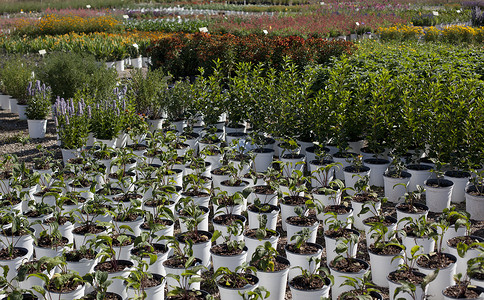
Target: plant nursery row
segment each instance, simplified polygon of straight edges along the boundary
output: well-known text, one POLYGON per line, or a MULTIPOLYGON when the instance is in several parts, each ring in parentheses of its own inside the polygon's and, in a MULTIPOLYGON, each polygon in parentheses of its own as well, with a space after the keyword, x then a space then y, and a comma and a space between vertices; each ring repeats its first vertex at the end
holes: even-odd
POLYGON ((33 297, 52 299, 205 299, 212 297, 224 299, 293 299, 331 297, 335 299, 373 298, 382 300, 381 287, 391 299, 431 299, 478 298, 484 285, 484 262, 482 238, 470 235, 471 223, 484 220, 483 130, 480 125, 484 114, 481 49, 428 45, 398 45, 369 43, 352 56, 335 56, 324 65, 301 65, 285 57, 278 66, 223 60, 214 63, 214 69, 192 74, 193 81, 175 78, 163 69, 133 70, 129 79, 118 82, 117 73, 92 57, 74 53, 53 53, 35 62, 20 58, 7 61, 0 72, 2 108, 28 120, 31 137, 43 137, 38 131, 52 115, 64 160, 57 162, 47 150, 31 165, 18 161, 15 156, 3 155, 0 165, 0 185, 2 196, 0 264, 5 271, 0 281, 2 292, 13 300, 28 292, 33 297))

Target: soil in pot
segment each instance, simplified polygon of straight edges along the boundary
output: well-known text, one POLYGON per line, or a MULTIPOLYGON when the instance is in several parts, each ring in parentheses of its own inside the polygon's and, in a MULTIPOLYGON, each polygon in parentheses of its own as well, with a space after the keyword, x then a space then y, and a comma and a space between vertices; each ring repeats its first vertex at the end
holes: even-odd
POLYGON ((188 240, 192 240, 193 244, 202 243, 206 242, 210 240, 210 237, 202 232, 199 231, 197 232, 192 231, 190 232, 183 233, 178 236, 178 240, 182 242, 186 242, 188 240))
POLYGON ((294 288, 295 288, 299 290, 318 290, 320 289, 327 284, 326 278, 319 278, 321 277, 311 278, 311 279, 304 276, 296 276, 291 280, 290 285, 294 288))
MULTIPOLYGON (((172 256, 173 257, 168 258, 163 264, 168 267, 175 269, 178 269, 185 268, 185 265, 188 260, 188 257, 184 257, 172 256)), ((196 257, 191 266, 194 266, 198 264, 200 264, 203 262, 199 259, 197 258, 196 257)))
POLYGON ((11 256, 7 248, 4 248, 0 250, 0 260, 12 260, 23 256, 27 254, 26 249, 20 248, 13 248, 13 252, 11 256))
MULTIPOLYGON (((257 239, 257 229, 248 229, 244 234, 246 237, 254 239, 257 239)), ((268 238, 274 237, 278 235, 277 232, 270 230, 266 230, 266 235, 265 239, 270 239, 268 238)))
POLYGON ((248 210, 255 213, 269 213, 273 212, 278 211, 278 207, 274 205, 265 204, 260 207, 255 206, 257 205, 252 204, 248 206, 248 210))
POLYGON ((206 299, 209 294, 205 292, 201 291, 197 291, 191 290, 184 293, 183 293, 180 295, 175 295, 166 297, 166 300, 202 300, 206 299))
POLYGON ((392 272, 388 275, 388 279, 389 279, 394 282, 398 282, 403 281, 409 282, 417 286, 421 284, 424 280, 426 275, 422 273, 413 271, 414 272, 407 270, 401 270, 403 271, 398 271, 392 272))
POLYGON ((373 243, 371 246, 370 244, 369 251, 370 251, 375 254, 380 255, 397 255, 401 253, 402 251, 402 249, 400 247, 392 245, 390 245, 380 248, 375 247, 375 246, 373 243))
MULTIPOLYGON (((271 260, 274 265, 274 270, 270 272, 276 272, 284 270, 288 268, 288 264, 285 260, 285 259, 279 256, 277 256, 275 260, 271 260)), ((257 267, 256 266, 258 265, 258 261, 251 261, 251 266, 257 267)))
POLYGON ((427 211, 428 209, 425 208, 425 206, 418 204, 405 203, 401 203, 396 206, 396 209, 406 213, 415 213, 413 214, 423 213, 427 211))
POLYGON ((147 257, 146 253, 159 254, 166 253, 168 250, 166 246, 162 244, 152 244, 152 248, 148 245, 141 247, 139 247, 132 249, 131 254, 138 256, 143 255, 143 257, 147 257))
POLYGON ((341 272, 350 273, 357 273, 361 271, 366 269, 367 266, 356 259, 354 258, 343 258, 336 261, 334 260, 330 263, 332 268, 333 268, 341 272))
POLYGON ((46 286, 46 289, 51 292, 62 293, 67 293, 71 292, 75 290, 81 285, 79 282, 73 281, 67 281, 69 282, 65 282, 63 286, 59 289, 55 288, 55 287, 52 282, 50 284, 46 286))
POLYGON ((243 217, 242 219, 241 216, 237 215, 225 214, 226 215, 221 215, 214 218, 213 221, 214 222, 220 225, 227 225, 227 226, 232 224, 237 221, 235 220, 239 220, 243 221, 243 217))
POLYGON ((258 283, 258 279, 254 275, 248 274, 244 274, 243 277, 239 274, 224 274, 217 282, 220 286, 232 289, 241 289, 247 286, 248 285, 254 285, 258 283))
POLYGON ((233 256, 238 255, 244 252, 244 250, 239 248, 234 247, 231 249, 225 244, 220 244, 218 245, 212 246, 211 251, 213 253, 220 256, 233 256))
POLYGON ((102 232, 106 230, 106 228, 105 227, 93 224, 85 224, 73 229, 73 233, 81 235, 92 234, 97 234, 102 232))
POLYGON ((451 298, 462 299, 479 299, 480 296, 483 291, 484 293, 484 288, 480 287, 470 288, 472 287, 467 287, 464 285, 452 285, 454 286, 447 287, 443 292, 444 295, 451 298))
POLYGON ((295 226, 299 226, 308 227, 314 225, 317 221, 316 219, 309 217, 307 217, 294 216, 286 218, 286 222, 290 224, 295 226))
POLYGON ((341 205, 329 205, 324 208, 323 212, 326 213, 332 212, 337 214, 340 215, 348 213, 351 211, 351 208, 341 205))
POLYGON ((307 197, 301 196, 287 196, 283 198, 283 202, 284 204, 293 206, 300 205, 304 205, 308 199, 307 197))
POLYGON ((314 254, 316 253, 321 249, 317 247, 316 244, 310 243, 303 243, 299 248, 295 246, 297 245, 295 244, 288 244, 286 247, 287 250, 293 253, 302 254, 314 254))
MULTIPOLYGON (((158 225, 169 226, 173 225, 173 221, 166 219, 161 219, 157 218, 152 220, 154 221, 153 222, 158 225)), ((140 227, 145 230, 150 230, 151 228, 149 223, 148 222, 144 222, 140 227)))
POLYGON ((265 185, 261 185, 263 186, 258 185, 258 186, 253 187, 253 192, 257 194, 270 195, 275 193, 275 190, 270 187, 272 186, 265 185))
POLYGON ((95 267, 95 271, 101 271, 110 273, 114 273, 122 271, 128 268, 132 267, 133 263, 126 261, 122 260, 118 260, 116 265, 115 263, 115 265, 110 261, 103 262, 96 265, 95 267))
POLYGON ((420 256, 417 261, 417 264, 428 269, 442 269, 447 267, 453 263, 457 261, 442 253, 435 253, 433 254, 420 256))
POLYGON ((66 252, 64 255, 66 259, 66 261, 71 262, 78 262, 82 260, 83 259, 91 260, 95 259, 97 254, 94 250, 88 248, 86 252, 77 250, 66 252))
MULTIPOLYGON (((107 292, 102 299, 105 300, 122 300, 122 297, 119 295, 111 292, 107 292)), ((97 292, 95 291, 88 294, 86 295, 81 299, 86 300, 97 300, 97 292)))
POLYGON ((326 230, 324 233, 325 236, 332 239, 337 239, 342 237, 347 238, 347 239, 351 237, 351 234, 355 234, 355 232, 350 229, 344 228, 339 228, 336 230, 326 230))
POLYGON ((37 246, 43 248, 52 248, 52 249, 65 246, 66 245, 69 243, 69 240, 63 236, 61 240, 56 239, 54 240, 50 239, 53 237, 47 236, 41 236, 37 241, 37 246))

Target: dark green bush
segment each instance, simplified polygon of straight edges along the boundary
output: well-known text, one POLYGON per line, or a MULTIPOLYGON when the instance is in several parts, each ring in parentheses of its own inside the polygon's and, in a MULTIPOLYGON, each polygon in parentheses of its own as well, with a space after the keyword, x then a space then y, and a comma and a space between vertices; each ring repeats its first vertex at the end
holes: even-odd
POLYGON ((57 96, 67 99, 73 97, 77 91, 84 89, 88 89, 91 96, 94 98, 102 99, 112 92, 117 80, 117 74, 115 70, 111 69, 106 69, 104 65, 96 61, 94 56, 70 52, 68 53, 53 53, 47 56, 39 65, 36 72, 38 78, 52 88, 52 99, 54 102, 57 96))

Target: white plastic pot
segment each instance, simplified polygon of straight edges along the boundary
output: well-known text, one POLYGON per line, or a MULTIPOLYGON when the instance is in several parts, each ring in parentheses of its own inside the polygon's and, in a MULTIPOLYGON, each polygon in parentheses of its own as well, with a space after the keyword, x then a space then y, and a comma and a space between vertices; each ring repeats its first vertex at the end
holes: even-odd
POLYGON ((329 278, 328 280, 327 278, 325 285, 320 289, 310 290, 303 290, 295 288, 291 283, 292 282, 289 282, 289 286, 291 291, 292 299, 295 300, 319 300, 323 298, 327 298, 329 297, 330 287, 331 287, 329 278))
POLYGON ((46 133, 47 125, 47 120, 26 120, 28 121, 28 125, 29 137, 33 139, 42 138, 44 138, 46 133))
MULTIPOLYGON (((328 225, 329 219, 334 218, 333 214, 335 213, 331 212, 323 213, 325 212, 318 214, 317 217, 320 221, 321 219, 321 224, 323 225, 323 229, 326 230, 329 228, 329 223, 328 225)), ((343 214, 336 214, 336 219, 340 221, 346 222, 354 213, 354 209, 350 207, 346 207, 348 208, 345 208, 347 212, 343 214)), ((352 226, 348 223, 348 227, 352 226)))
POLYGON ((305 160, 305 156, 302 154, 294 155, 294 157, 290 154, 286 155, 286 154, 281 157, 280 156, 280 160, 283 164, 282 166, 282 173, 284 177, 290 177, 294 170, 296 170, 303 171, 304 167, 305 160))
MULTIPOLYGON (((18 257, 13 259, 1 260, 0 261, 0 266, 8 266, 9 268, 6 278, 8 282, 12 282, 13 278, 17 275, 17 269, 21 266, 23 262, 29 260, 28 251, 25 247, 21 247, 15 246, 15 249, 18 249, 21 253, 22 254, 18 257)), ((3 275, 3 270, 2 272, 2 277, 3 275)))
MULTIPOLYGON (((165 260, 164 264, 163 265, 167 274, 171 274, 180 276, 181 279, 183 273, 185 272, 185 268, 174 268, 168 265, 165 260)), ((165 279, 166 279, 166 284, 167 290, 168 292, 172 291, 175 287, 181 287, 179 283, 173 278, 167 276, 165 279)), ((190 284, 188 288, 192 290, 200 290, 200 282, 194 282, 190 284)), ((200 260, 195 260, 195 264, 197 265, 201 263, 200 260)), ((197 275, 201 275, 201 271, 197 271, 197 275)), ((192 267, 187 268, 191 270, 192 267)))
MULTIPOLYGON (((428 288, 427 292, 429 300, 444 300, 442 292, 446 287, 450 286, 454 283, 453 276, 455 275, 456 267, 456 257, 447 253, 443 254, 451 258, 455 262, 444 268, 439 269, 438 275, 433 281, 428 284, 428 288)), ((430 269, 425 267, 420 266, 417 259, 417 267, 420 272, 428 275, 434 272, 434 269, 430 269)))
MULTIPOLYGON (((336 239, 329 237, 325 234, 324 235, 326 251, 326 258, 328 266, 330 264, 329 263, 335 259, 338 255, 336 251, 337 244, 339 239, 336 239)), ((349 249, 350 257, 356 257, 358 244, 349 243, 348 245, 349 249)), ((351 231, 359 237, 360 236, 360 232, 356 230, 352 229, 344 229, 351 231)), ((347 253, 345 252, 341 254, 345 257, 347 257, 347 253)))
POLYGON ((248 248, 247 253, 247 262, 250 262, 255 251, 258 246, 262 246, 268 241, 270 242, 273 248, 276 248, 279 240, 280 234, 276 232, 278 234, 277 235, 261 240, 259 240, 255 238, 248 237, 248 236, 244 234, 244 239, 246 247, 248 248))
POLYGON ((469 183, 470 175, 470 173, 461 171, 447 171, 446 173, 445 171, 444 179, 451 180, 454 184, 452 191, 451 198, 451 202, 454 203, 460 203, 464 201, 465 200, 465 196, 466 188, 469 183), (461 176, 456 176, 459 175, 461 176))
POLYGON ((470 213, 470 218, 474 220, 480 221, 484 221, 484 196, 474 195, 472 195, 468 192, 472 191, 473 187, 469 187, 471 188, 468 188, 465 194, 466 207, 466 211, 470 213))
POLYGON ((254 149, 253 152, 255 156, 254 159, 254 167, 256 172, 263 172, 267 171, 267 170, 272 163, 275 150, 268 148, 262 148, 260 149, 254 149))
POLYGON ((259 219, 259 215, 263 215, 267 216, 267 219, 266 228, 273 230, 276 230, 277 225, 277 221, 280 209, 276 206, 272 205, 271 207, 272 211, 267 213, 263 212, 254 212, 249 209, 247 210, 248 214, 248 228, 250 229, 255 228, 259 228, 260 226, 259 219))
POLYGON ((44 288, 46 292, 46 299, 50 299, 69 300, 78 299, 84 296, 85 292, 85 289, 86 285, 79 285, 75 290, 70 292, 64 293, 59 293, 51 291, 49 291, 44 285, 44 288))
POLYGON ((302 254, 291 252, 286 244, 285 249, 286 256, 290 263, 292 267, 289 272, 288 279, 290 282, 293 278, 302 274, 301 269, 295 267, 301 267, 305 270, 312 272, 319 268, 320 264, 315 262, 309 263, 309 258, 314 257, 320 259, 322 254, 323 248, 321 245, 314 243, 307 243, 318 248, 318 250, 316 253, 308 254, 302 254))
POLYGON ((414 164, 415 165, 408 165, 406 171, 411 174, 410 180, 408 186, 408 192, 412 192, 417 190, 417 185, 423 186, 425 181, 430 178, 431 178, 431 172, 429 171, 433 168, 431 166, 423 164, 418 165, 414 164))
MULTIPOLYGON (((468 262, 470 259, 478 257, 481 252, 479 249, 475 248, 469 248, 465 254, 464 257, 460 257, 458 253, 457 248, 455 247, 450 246, 449 241, 448 239, 447 244, 447 250, 450 254, 454 255, 457 259, 456 266, 456 274, 461 273, 464 275, 467 274, 467 270, 468 262)), ((473 236, 470 237, 481 243, 484 241, 481 237, 473 236)))
POLYGON ((430 253, 434 251, 435 244, 435 240, 431 238, 427 237, 419 237, 403 236, 402 239, 402 245, 404 245, 406 249, 405 250, 407 257, 411 257, 411 249, 416 245, 420 246, 420 249, 416 252, 416 256, 418 254, 425 254, 430 253))
POLYGON ((288 260, 282 257, 278 256, 277 259, 282 263, 286 264, 287 268, 279 271, 273 272, 268 272, 257 270, 256 275, 259 279, 259 286, 265 287, 270 293, 269 297, 264 299, 269 300, 285 300, 285 294, 290 264, 288 260))
POLYGON ((408 187, 412 176, 410 173, 402 171, 401 176, 396 178, 391 176, 388 173, 383 175, 384 187, 384 195, 388 200, 389 202, 394 203, 400 203, 404 200, 402 198, 406 192, 405 185, 408 187), (405 186, 400 185, 400 184, 404 184, 405 186))
MULTIPOLYGON (((208 268, 210 265, 211 260, 211 256, 210 249, 212 245, 211 241, 212 235, 213 234, 207 231, 203 231, 199 230, 198 233, 200 235, 202 234, 208 236, 208 241, 204 242, 193 243, 192 248, 194 257, 200 259, 202 264, 206 267, 208 268)), ((185 247, 186 243, 180 238, 179 234, 177 238, 182 248, 185 247)))
POLYGON ((331 160, 322 162, 318 160, 311 160, 308 165, 310 174, 315 178, 311 178, 311 186, 314 188, 321 187, 325 181, 327 184, 333 180, 335 171, 338 166, 332 167, 329 171, 326 177, 326 172, 322 171, 317 171, 325 167, 329 164, 334 162, 331 160))
POLYGON ((394 258, 398 255, 403 255, 403 249, 400 254, 394 255, 379 255, 371 251, 368 251, 370 259, 372 282, 381 287, 389 287, 387 276, 392 272, 398 269, 399 265, 403 263, 403 258, 394 258))
POLYGON ((237 267, 240 266, 247 261, 247 251, 248 249, 249 248, 245 247, 242 253, 235 255, 222 255, 216 254, 211 250, 213 249, 210 250, 214 272, 218 270, 221 267, 225 267, 234 272, 237 267))
POLYGON ((226 287, 221 285, 217 282, 217 286, 219 290, 221 300, 242 300, 244 299, 242 295, 246 294, 247 292, 255 290, 258 286, 259 284, 259 280, 256 276, 250 275, 248 276, 253 276, 253 278, 255 278, 256 283, 254 284, 248 284, 242 288, 237 289, 229 288, 226 287))
POLYGON ((354 166, 349 166, 344 168, 343 173, 344 171, 345 187, 350 188, 346 190, 347 195, 353 196, 357 191, 353 190, 354 186, 355 183, 363 177, 366 176, 370 176, 371 172, 371 168, 364 166, 361 167, 359 172, 356 172, 352 171, 353 167, 354 166))
MULTIPOLYGON (((402 285, 401 284, 401 283, 390 280, 389 277, 387 277, 389 289, 389 296, 390 300, 398 299, 402 298, 402 299, 406 300, 424 299, 426 293, 425 293, 420 284, 416 284, 415 287, 416 287, 415 294, 416 295, 415 299, 414 299, 412 295, 406 292, 401 292, 397 294, 395 299, 395 290, 402 285)), ((425 274, 418 272, 414 271, 415 273, 422 274, 422 276, 425 276, 425 274)), ((427 288, 424 290, 427 291, 427 288)))
POLYGON ((354 220, 353 225, 354 228, 360 230, 364 230, 363 220, 372 216, 377 215, 381 207, 381 201, 375 202, 371 200, 363 203, 355 201, 351 201, 351 205, 354 210, 353 216, 354 220), (364 207, 368 208, 370 210, 365 213, 361 214, 361 212, 364 207), (374 207, 371 205, 374 204, 374 207))
MULTIPOLYGON (((164 299, 165 280, 162 275, 157 274, 153 274, 153 278, 157 279, 158 280, 162 280, 160 284, 156 286, 150 287, 143 289, 144 293, 146 293, 146 296, 141 299, 152 300, 164 299)), ((137 297, 141 297, 144 295, 143 294, 130 287, 127 287, 127 297, 130 299, 134 299, 137 297)))
POLYGON ((390 164, 390 161, 386 159, 373 158, 369 158, 364 160, 364 164, 368 167, 369 167, 371 171, 370 172, 369 184, 370 186, 374 186, 383 187, 384 185, 384 181, 383 176, 387 169, 390 164))
POLYGON ((356 260, 365 266, 365 268, 356 273, 343 272, 335 269, 331 266, 331 262, 329 265, 330 271, 334 278, 334 282, 332 288, 332 299, 337 300, 338 296, 343 293, 351 290, 353 288, 349 286, 341 286, 347 279, 346 277, 360 278, 361 279, 368 270, 370 266, 365 261, 358 259, 356 260))
POLYGON ((449 180, 443 179, 437 180, 439 179, 429 179, 425 181, 424 186, 426 190, 426 204, 429 208, 429 212, 434 212, 441 213, 446 208, 450 208, 451 197, 453 188, 453 182, 449 180), (433 187, 428 184, 435 184, 439 182, 439 187, 433 187))
POLYGON ((316 242, 317 232, 318 234, 319 223, 315 219, 313 224, 311 226, 305 227, 307 226, 302 226, 290 224, 286 217, 285 223, 286 221, 287 235, 287 243, 292 244, 290 243, 295 243, 295 241, 291 241, 292 237, 305 228, 308 228, 310 232, 310 235, 306 242, 314 243, 316 242))
MULTIPOLYGON (((366 241, 367 247, 368 247, 375 242, 375 238, 371 237, 373 235, 374 231, 371 230, 371 225, 364 221, 363 220, 365 234, 366 236, 366 241)), ((385 219, 391 222, 391 224, 385 226, 389 229, 385 235, 384 240, 388 240, 391 233, 395 232, 397 225, 397 221, 394 217, 387 216, 385 219)))
MULTIPOLYGON (((338 191, 330 191, 326 194, 315 191, 312 194, 314 200, 318 202, 324 207, 330 205, 339 205, 341 202, 342 195, 342 191, 340 190, 336 190, 338 191)), ((317 218, 321 220, 320 216, 317 218)))
POLYGON ((418 203, 414 203, 414 206, 419 208, 425 211, 421 212, 415 212, 413 213, 400 210, 398 205, 396 206, 397 220, 397 229, 403 229, 405 226, 407 222, 401 222, 399 221, 405 218, 409 218, 415 221, 419 220, 422 216, 426 216, 424 217, 427 218, 428 212, 428 207, 425 205, 418 203))

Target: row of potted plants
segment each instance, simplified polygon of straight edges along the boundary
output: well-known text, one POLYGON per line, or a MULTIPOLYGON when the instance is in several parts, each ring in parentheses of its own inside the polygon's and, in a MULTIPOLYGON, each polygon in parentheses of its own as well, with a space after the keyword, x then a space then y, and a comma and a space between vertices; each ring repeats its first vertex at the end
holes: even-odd
MULTIPOLYGON (((153 207, 156 191, 161 192, 161 202, 157 202, 155 212, 162 213, 158 216, 170 216, 173 212, 172 204, 168 204, 166 201, 173 198, 173 192, 176 193, 176 189, 170 189, 165 184, 172 182, 179 184, 178 176, 173 177, 176 168, 170 168, 175 162, 170 159, 169 151, 170 147, 177 138, 174 134, 167 133, 156 135, 155 133, 155 138, 147 140, 153 149, 163 149, 166 151, 158 151, 156 155, 149 155, 150 150, 142 155, 151 163, 148 166, 139 160, 140 165, 134 169, 133 166, 137 161, 137 157, 132 155, 128 152, 122 151, 114 152, 104 145, 102 145, 98 148, 94 147, 84 153, 82 157, 69 160, 67 165, 67 169, 60 173, 56 180, 48 180, 51 178, 48 173, 43 175, 41 192, 32 195, 33 201, 31 208, 35 208, 39 209, 45 204, 49 203, 51 204, 56 203, 56 211, 62 211, 65 203, 63 201, 68 199, 60 196, 66 192, 60 192, 67 187, 64 183, 68 183, 67 188, 72 192, 76 192, 87 198, 81 210, 66 209, 66 212, 73 212, 80 217, 80 221, 85 221, 76 229, 84 226, 84 232, 93 232, 90 230, 86 230, 85 226, 95 229, 101 227, 99 230, 105 230, 101 226, 107 226, 112 228, 114 235, 119 234, 115 239, 102 236, 96 239, 95 247, 102 250, 101 255, 105 259, 112 258, 106 265, 113 266, 112 256, 105 256, 115 252, 112 242, 117 240, 119 246, 118 259, 122 254, 122 245, 130 238, 122 234, 127 234, 132 233, 136 235, 135 230, 140 230, 133 224, 138 222, 139 217, 134 218, 128 217, 132 214, 136 214, 136 208, 140 206, 139 198, 148 197, 147 199, 143 199, 143 207, 145 211, 149 210, 148 205, 151 200, 151 207, 153 207), (133 185, 144 186, 143 193, 136 197, 138 190, 131 191, 133 185), (101 190, 95 187, 107 180, 111 181, 106 185, 102 185, 101 190), (105 214, 109 211, 114 211, 110 220, 105 218, 110 216, 105 214), (153 163, 154 158, 158 159, 160 164, 153 163), (113 169, 118 170, 113 174, 106 170, 113 170, 113 169), (134 221, 123 223, 127 218, 134 221), (147 195, 150 188, 152 198, 147 195), (115 158, 111 161, 105 159, 108 157, 115 158), (167 169, 173 171, 174 173, 166 173, 167 169), (99 167, 97 167, 96 161, 100 162, 99 167), (135 173, 129 174, 133 169, 135 173), (126 197, 128 194, 135 195, 126 197), (157 186, 154 183, 162 184, 157 186), (61 190, 54 190, 59 187, 61 190), (119 199, 114 196, 121 196, 119 199), (93 179, 92 183, 88 182, 93 179)), ((190 247, 194 252, 195 258, 199 259, 202 265, 208 265, 210 257, 209 253, 207 257, 207 250, 206 241, 211 238, 215 241, 219 238, 218 234, 213 237, 212 234, 203 229, 208 229, 208 222, 204 223, 203 216, 203 209, 198 207, 194 200, 200 192, 207 188, 206 182, 203 182, 200 175, 204 172, 203 167, 207 164, 203 163, 195 166, 195 172, 182 179, 185 192, 188 192, 192 199, 188 197, 177 201, 181 204, 182 214, 179 209, 176 212, 188 231, 182 230, 183 241, 188 245, 188 240, 196 239, 196 242, 190 247), (183 232, 188 232, 184 236, 183 232)), ((287 261, 281 258, 277 258, 277 251, 273 248, 277 244, 277 240, 268 239, 274 244, 265 243, 263 248, 256 249, 252 257, 252 262, 258 270, 256 275, 261 277, 264 270, 270 271, 270 281, 265 281, 260 277, 260 284, 270 291, 274 298, 282 300, 284 288, 281 291, 280 287, 285 285, 287 273, 287 261), (274 272, 278 268, 284 270, 279 283, 275 281, 274 272)), ((299 204, 293 203, 293 207, 294 221, 299 222, 308 220, 304 213, 311 207, 311 201, 307 200, 298 193, 304 190, 302 180, 302 172, 293 171, 290 178, 286 178, 287 182, 288 191, 283 192, 288 194, 289 201, 301 199, 306 200, 299 204), (297 209, 294 209, 294 206, 302 206, 297 209)), ((345 288, 340 289, 339 285, 344 278, 334 269, 336 265, 340 266, 351 265, 360 265, 363 270, 368 270, 368 265, 366 262, 356 261, 348 257, 352 251, 349 246, 356 244, 355 237, 351 235, 352 239, 347 239, 344 247, 336 245, 333 245, 338 253, 347 253, 346 258, 342 257, 335 258, 330 266, 331 272, 335 278, 335 283, 333 287, 333 293, 334 297, 340 293, 344 292, 345 288)), ((386 245, 380 245, 380 243, 388 242, 389 246, 396 244, 395 240, 391 240, 389 230, 380 224, 389 218, 386 216, 375 213, 376 215, 367 222, 371 227, 365 229, 368 244, 370 233, 372 238, 375 238, 374 244, 377 249, 385 249, 386 245)), ((14 186, 22 187, 22 182, 27 184, 24 187, 24 191, 34 192, 36 190, 29 189, 29 184, 31 185, 33 181, 28 180, 29 169, 21 168, 10 157, 6 157, 3 163, 4 176, 15 175, 16 180, 20 185, 14 184, 10 184, 12 176, 3 182, 5 187, 14 186), (17 172, 21 171, 25 179, 13 171, 17 172)), ((458 228, 458 224, 464 224, 469 221, 464 214, 450 210, 446 210, 442 216, 437 228, 441 228, 441 232, 437 231, 439 238, 439 251, 442 251, 442 242, 449 226, 451 225, 450 220, 455 223, 454 227, 458 228)), ((296 249, 302 245, 308 246, 302 240, 310 243, 315 241, 315 237, 308 227, 303 231, 289 237, 289 224, 288 219, 286 219, 289 242, 291 245, 294 240, 296 249)), ((228 248, 236 246, 240 249, 240 244, 229 244, 230 240, 238 241, 237 237, 240 233, 237 228, 240 222, 240 218, 233 218, 232 223, 236 226, 226 228, 225 234, 223 229, 219 230, 226 242, 228 248)), ((275 232, 270 229, 265 228, 266 224, 262 220, 254 233, 257 239, 263 240, 273 235, 275 232)), ((343 231, 347 223, 336 222, 335 219, 323 217, 326 224, 329 230, 343 231)), ((16 221, 19 213, 13 215, 8 213, 5 215, 7 223, 28 225, 22 220, 16 221)), ((85 244, 84 239, 92 239, 89 235, 80 239, 76 236, 79 232, 74 229, 72 232, 76 247, 85 244)), ((208 200, 220 207, 222 204, 218 201, 227 197, 227 193, 234 193, 234 190, 230 189, 220 198, 216 197, 208 200)), ((318 279, 313 270, 305 273, 303 271, 303 280, 306 275, 306 282, 313 282, 308 279, 318 279)), ((365 195, 370 194, 364 182, 363 182, 359 188, 357 184, 358 195, 365 195)), ((381 273, 376 270, 373 270, 373 281, 379 285, 385 286, 378 279, 381 273)), ((232 200, 235 201, 245 198, 243 194, 235 193, 232 200)), ((327 253, 327 263, 330 264, 329 254, 335 252, 329 251, 330 243, 326 241, 327 253)), ((272 175, 270 171, 267 178, 273 177, 278 174, 283 175, 285 166, 279 171, 272 175)), ((175 249, 180 248, 172 238, 168 241, 174 244, 175 251, 179 253, 186 253, 175 249)), ((42 158, 37 161, 37 167, 41 168, 42 162, 48 162, 48 159, 42 158)), ((65 196, 76 203, 76 194, 73 195, 68 193, 65 196)), ((155 236, 166 235, 159 232, 160 227, 155 227, 150 230, 156 231, 155 236)), ((238 169, 232 169, 232 176, 236 177, 243 166, 238 169)), ((225 207, 223 210, 231 210, 229 216, 235 216, 233 211, 235 207, 229 208, 225 207)), ((13 230, 13 226, 4 225, 4 230, 13 230)), ((408 195, 407 199, 411 199, 419 194, 415 193, 408 195)), ((38 230, 45 233, 43 234, 39 233, 39 239, 46 236, 45 230, 38 230)), ((231 184, 237 183, 237 180, 230 180, 226 184, 231 184)), ((224 273, 231 274, 223 269, 216 274, 224 273)), ((328 285, 328 279, 322 279, 324 285, 328 285)), ((285 249, 289 259, 290 246, 288 244, 289 249, 285 249)), ((363 207, 358 216, 366 213, 363 207)), ((216 226, 216 217, 213 218, 213 226, 216 226)), ((43 169, 50 167, 49 163, 45 164, 43 169)), ((337 197, 329 198, 333 201, 337 201, 337 197)), ((368 210, 376 209, 373 204, 368 210)), ((372 262, 373 267, 381 264, 372 262)), ((249 246, 249 239, 246 239, 246 246, 249 246)), ((174 147, 171 151, 176 158, 174 147)), ((417 250, 411 252, 413 258, 417 250)), ((191 264, 185 264, 182 269, 187 267, 191 264)), ((333 166, 330 165, 326 170, 330 170, 333 166)), ((20 208, 25 202, 20 201, 20 208)), ((310 259, 308 269, 312 265, 310 259)), ((34 174, 40 179, 39 173, 34 174)), ((144 222, 150 222, 148 217, 144 222)), ((437 291, 441 285, 436 285, 437 291)), ((32 215, 26 211, 28 217, 32 215)), ((195 275, 198 270, 190 274, 195 275)), ((383 270, 384 278, 387 275, 383 270)), ((331 205, 323 206, 325 209, 331 205)), ((347 221, 347 215, 343 218, 347 221)), ((318 247, 316 247, 317 253, 319 253, 318 247)), ((75 204, 73 205, 79 207, 79 204, 75 204)), ((254 204, 258 205, 255 199, 254 204)), ((231 186, 241 186, 239 184, 231 186)), ((41 250, 36 249, 36 253, 41 250)), ((221 186, 225 185, 223 181, 221 186)), ((51 234, 52 230, 47 232, 51 234)))

